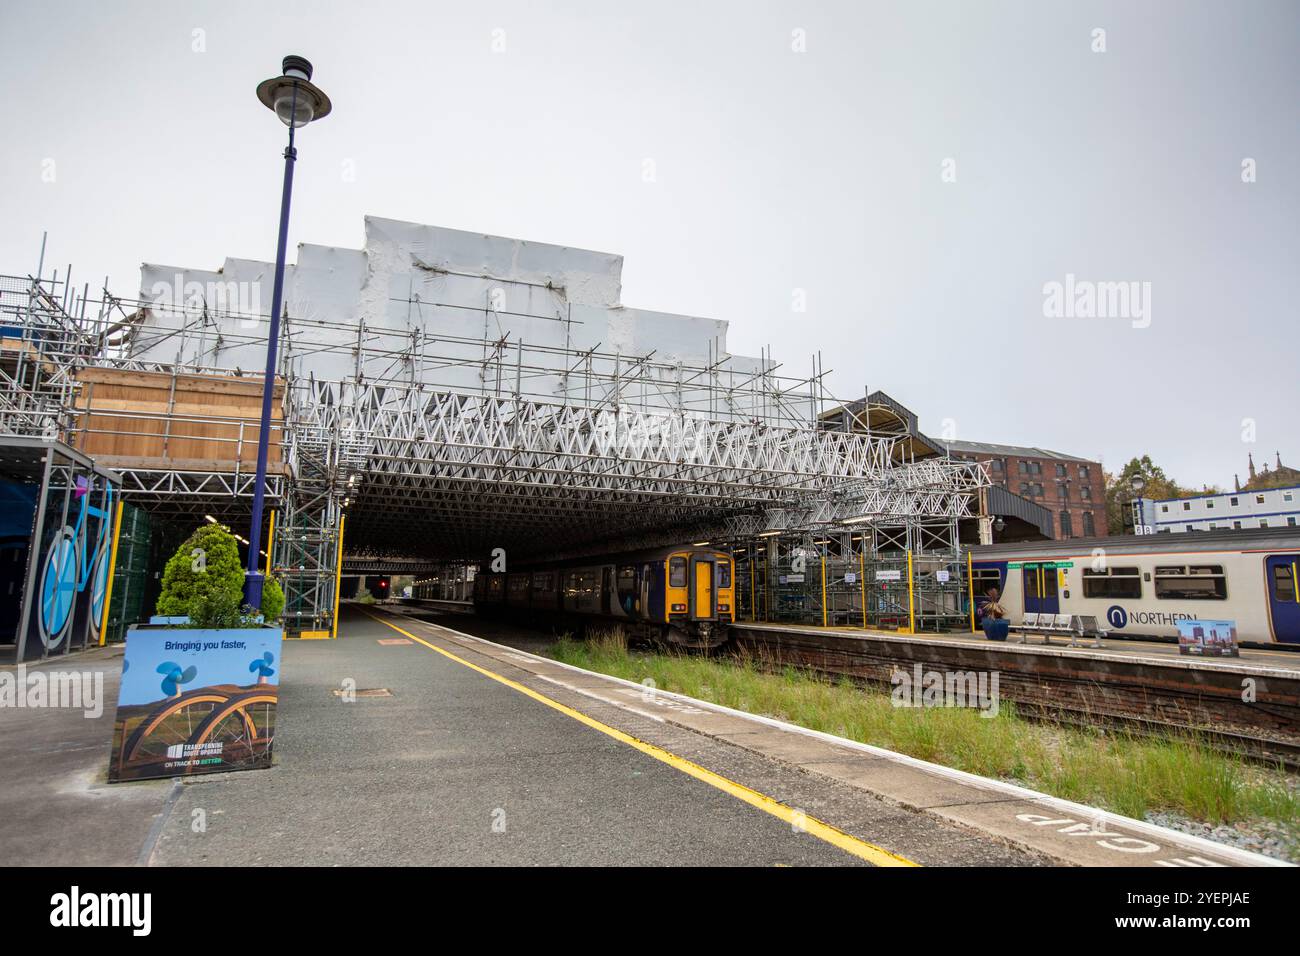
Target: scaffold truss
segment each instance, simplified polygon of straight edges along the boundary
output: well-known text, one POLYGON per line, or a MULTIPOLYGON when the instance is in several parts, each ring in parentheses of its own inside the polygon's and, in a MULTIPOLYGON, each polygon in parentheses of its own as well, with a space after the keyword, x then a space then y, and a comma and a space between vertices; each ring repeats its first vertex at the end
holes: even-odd
MULTIPOLYGON (((292 613, 319 626, 333 597, 339 519, 346 515, 345 568, 415 567, 425 570, 480 560, 497 547, 523 557, 563 557, 692 539, 743 540, 766 534, 861 533, 876 527, 917 528, 973 516, 987 476, 980 465, 943 458, 897 463, 896 436, 835 424, 842 401, 828 394, 819 356, 807 377, 786 375, 766 352, 754 359, 731 355, 715 340, 699 360, 651 348, 638 352, 576 338, 576 313, 563 288, 535 288, 547 307, 504 313, 490 296, 477 309, 409 287, 383 301, 381 313, 402 315, 402 326, 288 299, 282 329, 283 422, 276 425, 282 458, 267 490, 283 519, 272 563, 295 577, 287 589, 292 613), (510 325, 525 320, 545 323, 552 342, 528 343, 510 325)), ((197 295, 166 303, 70 293, 66 281, 38 276, 0 277, 0 319, 5 344, 0 369, 0 433, 48 435, 78 445, 79 431, 114 428, 111 415, 78 414, 79 375, 87 368, 254 379, 253 360, 265 346, 266 315, 197 295)), ((231 465, 203 469, 191 461, 114 459, 126 499, 150 510, 234 524, 246 514, 253 489, 240 427, 231 465)))

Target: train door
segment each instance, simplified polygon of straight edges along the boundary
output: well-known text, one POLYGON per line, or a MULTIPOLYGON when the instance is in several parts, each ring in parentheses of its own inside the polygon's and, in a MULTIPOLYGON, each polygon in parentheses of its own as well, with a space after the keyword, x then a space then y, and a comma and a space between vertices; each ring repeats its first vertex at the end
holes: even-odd
POLYGON ((1300 604, 1297 586, 1300 581, 1300 553, 1267 555, 1265 566, 1270 618, 1274 640, 1284 643, 1300 643, 1300 604))
POLYGON ((1056 614, 1060 612, 1058 587, 1058 577, 1056 569, 1039 564, 1025 564, 1022 569, 1022 581, 1025 613, 1047 613, 1056 614))
POLYGON ((715 620, 717 616, 715 583, 716 577, 716 562, 711 556, 692 556, 691 616, 693 620, 715 620))

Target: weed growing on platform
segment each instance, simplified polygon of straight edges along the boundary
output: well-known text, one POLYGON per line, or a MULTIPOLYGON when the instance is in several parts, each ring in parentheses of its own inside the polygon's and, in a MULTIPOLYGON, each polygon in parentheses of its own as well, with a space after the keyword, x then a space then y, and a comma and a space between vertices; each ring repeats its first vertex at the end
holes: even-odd
POLYGON ((630 652, 621 630, 592 633, 585 642, 562 636, 551 648, 551 656, 566 663, 637 682, 653 681, 653 686, 744 711, 778 718, 807 728, 882 747, 953 768, 1025 785, 1057 796, 1142 819, 1149 811, 1173 811, 1210 824, 1247 822, 1262 819, 1293 826, 1300 817, 1300 782, 1293 776, 1220 754, 1193 737, 1159 740, 1098 728, 1077 728, 1032 721, 1018 715, 1006 700, 995 717, 985 718, 974 708, 895 707, 887 691, 862 686, 846 678, 832 681, 794 667, 769 669, 749 656, 720 660, 692 654, 630 652))

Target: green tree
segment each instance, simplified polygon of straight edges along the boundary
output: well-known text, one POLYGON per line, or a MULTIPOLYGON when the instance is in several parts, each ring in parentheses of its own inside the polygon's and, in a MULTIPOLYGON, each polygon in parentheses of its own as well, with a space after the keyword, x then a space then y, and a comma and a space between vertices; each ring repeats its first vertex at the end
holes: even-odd
POLYGON ((1131 532, 1131 526, 1125 523, 1131 514, 1130 506, 1133 499, 1132 478, 1139 475, 1145 483, 1141 494, 1144 499, 1167 499, 1202 494, 1220 493, 1220 488, 1208 486, 1198 490, 1181 486, 1152 461, 1148 454, 1130 460, 1118 474, 1104 473, 1106 493, 1107 522, 1110 533, 1115 534, 1131 532))
MULTIPOLYGON (((247 615, 241 609, 245 573, 241 563, 236 539, 224 526, 209 524, 200 527, 183 543, 165 566, 161 590, 155 614, 169 616, 188 616, 192 626, 210 628, 239 628, 247 615)), ((284 604, 283 590, 274 579, 267 579, 263 589, 262 612, 268 624, 280 616, 284 604)))
POLYGON ((262 596, 261 609, 265 622, 269 624, 273 623, 278 619, 284 608, 285 600, 282 588, 274 577, 267 577, 264 582, 262 596))
POLYGON ((165 566, 161 593, 156 606, 156 614, 171 616, 189 616, 194 626, 237 626, 244 576, 236 540, 224 527, 214 524, 200 527, 184 542, 165 566), (236 620, 230 623, 232 615, 236 620))

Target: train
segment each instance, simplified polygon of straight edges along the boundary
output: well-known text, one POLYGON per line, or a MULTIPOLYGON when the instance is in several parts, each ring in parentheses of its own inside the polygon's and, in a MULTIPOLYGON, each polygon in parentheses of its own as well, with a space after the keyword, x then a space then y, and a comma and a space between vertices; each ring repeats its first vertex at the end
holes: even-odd
POLYGON ((529 564, 500 571, 480 570, 474 579, 473 602, 477 613, 487 616, 506 614, 546 620, 619 625, 628 636, 687 649, 714 649, 725 642, 736 611, 733 558, 727 552, 700 546, 679 546, 581 559, 567 562, 529 564))
POLYGON ((1300 576, 1300 530, 1289 528, 1205 531, 998 544, 971 548, 971 586, 978 612, 987 601, 989 587, 999 588, 999 600, 1014 628, 1027 613, 1092 614, 1112 636, 1161 640, 1177 639, 1179 620, 1234 620, 1240 645, 1300 650, 1300 604, 1297 600, 1297 581, 1300 576))

